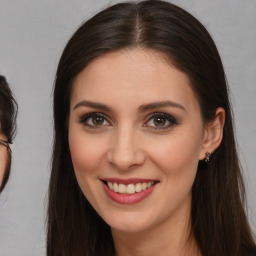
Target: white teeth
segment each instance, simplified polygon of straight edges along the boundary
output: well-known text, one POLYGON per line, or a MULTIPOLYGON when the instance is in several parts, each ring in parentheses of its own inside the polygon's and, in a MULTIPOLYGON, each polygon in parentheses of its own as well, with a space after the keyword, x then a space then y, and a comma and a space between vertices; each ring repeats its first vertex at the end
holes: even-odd
POLYGON ((127 190, 125 185, 123 184, 119 184, 119 187, 118 192, 120 193, 124 193, 122 194, 126 193, 126 189, 127 190))
POLYGON ((147 188, 147 183, 142 183, 142 190, 146 190, 147 188))
POLYGON ((109 188, 112 190, 113 190, 113 184, 110 182, 107 183, 109 188))
POLYGON ((118 193, 125 194, 134 194, 140 192, 149 188, 155 183, 153 182, 147 182, 132 184, 125 185, 123 184, 117 184, 116 182, 112 183, 113 182, 107 182, 107 184, 110 189, 111 190, 118 193))
POLYGON ((135 188, 134 184, 129 184, 127 187, 126 193, 129 194, 134 194, 135 192, 135 188))
POLYGON ((135 187, 135 191, 137 192, 141 192, 142 191, 142 187, 141 183, 137 183, 135 187))
POLYGON ((114 182, 113 189, 115 192, 119 192, 119 187, 116 182, 115 184, 114 182))

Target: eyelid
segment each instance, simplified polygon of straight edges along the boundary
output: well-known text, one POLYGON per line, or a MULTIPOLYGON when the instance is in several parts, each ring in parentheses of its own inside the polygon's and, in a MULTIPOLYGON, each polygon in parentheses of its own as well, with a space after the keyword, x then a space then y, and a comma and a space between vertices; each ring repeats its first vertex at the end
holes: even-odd
MULTIPOLYGON (((142 126, 145 127, 147 127, 156 130, 167 130, 171 128, 175 125, 177 125, 179 124, 176 118, 169 114, 162 112, 157 112, 149 114, 146 118, 146 121, 144 122, 142 126), (152 119, 156 117, 161 117, 166 119, 167 123, 167 125, 161 126, 155 126, 146 124, 152 119)), ((109 116, 103 113, 99 112, 91 112, 84 114, 79 117, 79 122, 86 126, 90 128, 96 128, 94 129, 102 128, 108 126, 112 126, 112 122, 109 121, 109 116), (88 123, 87 122, 88 119, 93 117, 97 117, 98 116, 104 118, 105 121, 109 123, 108 124, 102 125, 92 125, 88 123)))
POLYGON ((90 127, 99 128, 103 126, 107 126, 105 125, 98 125, 100 126, 94 125, 86 124, 86 122, 89 118, 96 117, 98 116, 103 118, 111 125, 112 125, 110 121, 109 122, 109 117, 105 114, 98 112, 89 112, 89 113, 81 115, 79 118, 79 122, 86 126, 90 127))
POLYGON ((157 112, 150 114, 147 118, 145 123, 142 125, 145 127, 150 127, 154 129, 167 129, 175 125, 178 125, 179 124, 176 118, 175 119, 172 115, 162 112, 157 112), (156 117, 162 117, 166 119, 169 124, 170 125, 162 126, 153 126, 145 125, 152 119, 156 117))

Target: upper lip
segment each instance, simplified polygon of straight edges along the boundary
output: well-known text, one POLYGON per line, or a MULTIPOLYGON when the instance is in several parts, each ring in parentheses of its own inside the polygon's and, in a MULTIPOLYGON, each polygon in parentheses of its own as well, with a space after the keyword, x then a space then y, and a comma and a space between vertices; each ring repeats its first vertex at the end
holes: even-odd
POLYGON ((100 180, 107 182, 109 182, 114 183, 127 185, 132 184, 143 183, 152 182, 156 182, 159 180, 153 179, 131 178, 127 179, 113 178, 101 178, 100 180))

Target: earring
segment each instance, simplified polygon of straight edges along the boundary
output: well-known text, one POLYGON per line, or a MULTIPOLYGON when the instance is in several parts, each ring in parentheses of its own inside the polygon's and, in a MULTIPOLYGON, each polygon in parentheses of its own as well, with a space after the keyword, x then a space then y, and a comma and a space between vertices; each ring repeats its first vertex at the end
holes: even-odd
POLYGON ((205 162, 209 162, 210 161, 211 153, 207 152, 205 154, 205 160, 204 158, 205 162))

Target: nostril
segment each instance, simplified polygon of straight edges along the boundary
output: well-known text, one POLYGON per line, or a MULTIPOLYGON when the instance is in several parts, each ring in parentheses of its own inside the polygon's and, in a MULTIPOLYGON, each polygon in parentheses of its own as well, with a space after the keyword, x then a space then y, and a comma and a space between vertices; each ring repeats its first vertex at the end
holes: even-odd
POLYGON ((131 167, 136 167, 134 166, 142 165, 145 161, 146 158, 145 153, 140 150, 136 149, 133 150, 128 152, 123 150, 122 151, 117 148, 118 149, 113 150, 108 152, 107 157, 108 162, 112 165, 121 170, 130 170, 131 167))

